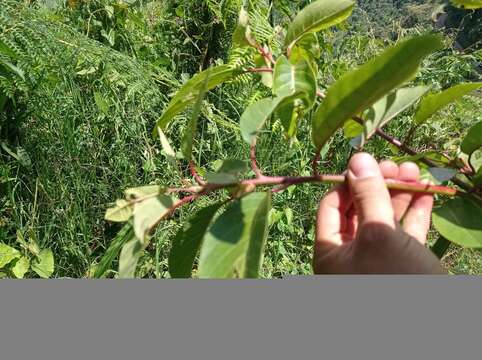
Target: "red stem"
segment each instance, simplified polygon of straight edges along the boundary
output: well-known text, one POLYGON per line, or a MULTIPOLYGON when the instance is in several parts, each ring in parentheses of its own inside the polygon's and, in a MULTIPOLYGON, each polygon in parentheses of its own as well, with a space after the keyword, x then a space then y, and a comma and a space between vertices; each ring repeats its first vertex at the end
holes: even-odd
POLYGON ((267 61, 268 62, 274 65, 275 63, 275 61, 272 54, 271 53, 266 51, 263 47, 264 46, 258 45, 257 48, 260 53, 267 61))
POLYGON ((263 67, 261 68, 250 68, 247 70, 251 73, 259 73, 268 72, 273 73, 273 69, 268 67, 263 67))
POLYGON ((197 172, 196 167, 193 161, 190 161, 189 163, 189 167, 191 174, 199 185, 204 186, 206 183, 200 176, 197 172))

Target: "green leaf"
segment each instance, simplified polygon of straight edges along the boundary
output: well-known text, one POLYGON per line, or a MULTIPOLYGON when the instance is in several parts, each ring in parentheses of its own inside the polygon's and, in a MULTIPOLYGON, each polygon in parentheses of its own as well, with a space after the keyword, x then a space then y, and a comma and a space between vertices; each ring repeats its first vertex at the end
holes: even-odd
POLYGON ((321 50, 317 35, 313 33, 307 33, 301 37, 293 47, 290 54, 290 61, 295 62, 302 58, 309 59, 318 59, 321 55, 321 50))
POLYGON ((271 206, 271 193, 253 193, 241 199, 230 203, 224 213, 220 215, 209 229, 204 238, 200 256, 198 274, 202 278, 254 278, 258 277, 264 251, 268 229, 268 216, 271 206))
POLYGON ((465 153, 469 155, 477 150, 482 147, 482 121, 477 123, 472 127, 469 130, 461 145, 461 150, 465 153))
POLYGON ((109 105, 107 101, 102 95, 101 93, 97 92, 95 92, 94 95, 94 99, 97 106, 100 111, 105 115, 107 115, 109 112, 109 105))
POLYGON ((436 229, 441 235, 452 242, 462 246, 470 248, 482 248, 482 221, 479 220, 482 218, 482 204, 474 199, 458 197, 449 201, 441 207, 435 210, 433 216, 433 222, 436 229))
POLYGON ((133 223, 136 237, 144 244, 148 242, 148 236, 155 226, 170 213, 171 209, 178 201, 176 197, 162 194, 156 197, 149 198, 143 201, 135 203, 133 213, 134 220, 133 223))
POLYGON ((4 42, 0 39, 0 53, 1 53, 13 59, 17 59, 18 57, 16 53, 4 42))
POLYGON ((217 166, 216 171, 219 173, 226 173, 235 174, 237 175, 245 172, 248 170, 248 166, 246 162, 241 160, 235 159, 228 159, 224 160, 217 166))
POLYGON ((0 269, 4 268, 7 265, 13 261, 21 257, 21 255, 19 251, 3 243, 0 243, 0 269))
POLYGON ((295 18, 289 27, 287 33, 285 40, 285 47, 289 49, 293 47, 293 45, 307 33, 314 33, 335 25, 343 21, 351 15, 355 2, 351 0, 318 0, 305 7, 295 18))
POLYGON ((456 7, 468 9, 477 9, 482 8, 482 0, 452 0, 452 2, 456 7))
POLYGON ((355 70, 350 72, 337 81, 328 89, 327 96, 315 113, 313 120, 313 141, 319 150, 337 130, 341 126, 348 120, 373 104, 386 94, 412 78, 416 73, 423 59, 430 54, 444 46, 437 35, 426 35, 412 38, 387 49, 379 56, 355 70))
POLYGON ((114 207, 107 209, 104 218, 105 220, 113 222, 124 222, 128 221, 131 217, 133 213, 133 206, 132 202, 129 202, 123 199, 118 199, 114 207))
POLYGON ((426 93, 429 89, 429 87, 423 86, 419 86, 419 87, 405 88, 400 89, 384 97, 375 103, 370 109, 366 117, 364 124, 363 140, 362 145, 375 134, 377 129, 381 129, 391 120, 410 107, 426 93))
POLYGON ((30 265, 30 262, 28 258, 24 256, 20 257, 15 263, 15 264, 11 269, 16 278, 21 279, 23 279, 25 275, 29 269, 30 265))
POLYGON ((234 47, 239 47, 254 46, 255 42, 252 37, 251 30, 249 26, 249 15, 247 11, 243 8, 241 8, 237 25, 233 33, 232 42, 234 47))
POLYGON ((201 111, 202 104, 206 93, 209 80, 210 76, 210 69, 208 69, 206 75, 202 88, 199 92, 197 100, 184 133, 181 144, 181 150, 186 160, 190 160, 192 156, 193 141, 197 131, 197 127, 198 121, 201 111))
POLYGON ((138 261, 145 247, 137 238, 133 238, 128 241, 122 248, 121 253, 119 259, 119 278, 124 279, 130 279, 135 277, 135 273, 138 261))
POLYGON ((42 278, 46 278, 44 279, 50 278, 54 271, 54 258, 53 253, 51 249, 43 249, 35 259, 32 263, 31 267, 34 272, 38 274, 42 278))
POLYGON ((481 188, 482 188, 482 167, 480 167, 477 172, 473 178, 473 182, 476 187, 481 188))
POLYGON ((16 75, 22 79, 23 80, 25 80, 25 75, 22 69, 19 68, 9 61, 5 60, 0 58, 0 66, 1 68, 2 64, 6 71, 7 71, 16 75))
POLYGON ((111 267, 113 260, 118 256, 121 249, 127 242, 133 239, 136 239, 132 225, 131 223, 124 225, 124 226, 115 237, 111 242, 109 247, 105 253, 101 260, 97 266, 93 277, 98 279, 103 277, 105 274, 111 267))
POLYGON ((285 98, 281 97, 282 98, 268 98, 262 99, 250 105, 245 111, 241 117, 240 124, 241 134, 243 138, 247 143, 252 144, 255 139, 259 130, 263 127, 268 118, 270 117, 277 107, 285 98))
POLYGON ((234 69, 226 65, 213 67, 196 75, 188 81, 184 85, 173 98, 166 109, 157 122, 156 126, 153 131, 153 137, 158 137, 157 127, 164 129, 171 119, 195 102, 203 88, 206 78, 209 73, 209 80, 206 89, 210 90, 242 73, 242 71, 238 69, 234 69))
POLYGON ((158 185, 146 185, 148 186, 144 186, 135 188, 131 188, 124 191, 126 198, 131 199, 142 199, 148 197, 154 197, 158 195, 162 194, 166 191, 166 187, 158 185))
POLYGON ((302 57, 294 64, 285 57, 283 56, 278 59, 274 70, 273 93, 280 98, 284 98, 283 102, 278 106, 277 113, 281 120, 284 128, 288 137, 292 137, 296 135, 297 125, 298 120, 302 115, 304 111, 308 111, 314 104, 316 96, 316 78, 312 67, 308 61, 302 57))
POLYGON ((202 209, 192 216, 177 233, 173 241, 172 248, 169 257, 169 272, 173 278, 187 278, 191 277, 193 265, 197 252, 198 252, 207 229, 218 209, 221 207, 222 203, 218 203, 202 209))
POLYGON ((169 141, 169 140, 163 131, 158 127, 158 134, 164 154, 169 163, 173 166, 177 166, 176 153, 172 147, 169 141))
POLYGON ((421 124, 449 104, 457 100, 482 86, 482 81, 477 83, 463 83, 450 88, 442 92, 425 96, 420 103, 415 116, 415 121, 417 124, 421 124))

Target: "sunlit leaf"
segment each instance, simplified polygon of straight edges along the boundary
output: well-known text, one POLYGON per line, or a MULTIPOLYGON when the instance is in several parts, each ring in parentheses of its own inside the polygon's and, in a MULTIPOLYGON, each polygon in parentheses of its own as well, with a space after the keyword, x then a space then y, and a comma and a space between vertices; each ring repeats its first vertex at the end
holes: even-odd
POLYGON ((289 49, 300 39, 307 33, 314 33, 335 25, 343 21, 351 15, 355 2, 351 0, 318 0, 305 7, 295 18, 289 27, 287 33, 285 40, 285 47, 289 49))
POLYGON ((477 83, 463 83, 450 88, 442 92, 428 95, 423 98, 420 103, 415 116, 415 121, 417 124, 421 124, 427 120, 436 113, 441 110, 446 106, 475 90, 482 87, 482 81, 477 83))
POLYGON ((133 238, 123 245, 120 255, 119 260, 119 278, 123 279, 127 279, 134 278, 137 265, 139 259, 145 247, 137 238, 133 238))
POLYGON ((42 278, 50 278, 54 271, 54 258, 53 253, 51 249, 43 249, 33 261, 31 265, 32 270, 36 273, 42 278))
POLYGON ((158 185, 148 185, 146 186, 138 187, 134 188, 130 188, 124 191, 126 198, 133 199, 142 199, 148 197, 153 197, 161 194, 165 192, 166 191, 166 187, 158 185))
POLYGON ((258 278, 260 266, 262 262, 268 227, 268 214, 271 207, 271 193, 253 193, 229 204, 225 211, 217 218, 209 229, 204 238, 200 256, 198 274, 202 278, 258 278))
POLYGON ((454 5, 461 8, 470 9, 477 9, 482 8, 482 0, 451 0, 454 5))
POLYGON ((452 242, 464 247, 473 248, 482 248, 482 203, 474 199, 458 197, 449 201, 439 208, 435 209, 433 216, 433 222, 436 229, 441 235, 452 242))
POLYGON ((11 269, 16 278, 21 279, 23 279, 25 275, 28 271, 30 267, 30 262, 28 258, 24 256, 20 257, 15 263, 15 264, 11 269))
POLYGON ((355 70, 351 71, 333 84, 327 92, 327 97, 322 103, 316 112, 313 119, 313 140, 317 148, 321 148, 336 131, 340 127, 350 118, 372 105, 386 94, 409 80, 417 73, 419 66, 424 58, 444 46, 437 35, 426 35, 412 38, 387 49, 379 56, 355 70))
POLYGON ((224 65, 222 66, 213 67, 198 74, 185 83, 173 98, 157 122, 156 126, 153 131, 153 136, 157 138, 158 134, 157 127, 164 129, 171 119, 191 105, 198 99, 199 94, 203 89, 206 78, 209 73, 209 80, 206 89, 210 90, 242 73, 242 71, 238 69, 234 69, 229 66, 224 65))
POLYGON ((300 38, 296 43, 291 50, 290 57, 290 61, 294 62, 298 61, 302 58, 313 59, 318 59, 321 55, 321 51, 319 42, 316 34, 312 33, 307 33, 300 38))
POLYGON ((251 30, 249 26, 249 15, 247 11, 243 8, 241 8, 237 25, 233 33, 232 42, 234 46, 240 47, 251 46, 255 45, 255 41, 252 37, 251 30))
POLYGON ((131 217, 133 213, 133 204, 123 199, 116 200, 116 205, 106 210, 105 217, 104 215, 105 220, 113 222, 124 222, 128 221, 131 217))
POLYGON ((147 242, 148 236, 157 224, 170 213, 171 209, 178 201, 176 197, 161 194, 161 195, 139 202, 135 203, 133 213, 134 222, 133 222, 135 235, 143 244, 147 242))
POLYGON ((200 210, 191 217, 177 233, 173 241, 169 257, 169 272, 173 278, 190 278, 194 261, 202 242, 203 237, 215 214, 222 204, 220 202, 219 204, 215 204, 200 210))
POLYGON ((469 130, 461 145, 461 150, 465 153, 469 155, 476 151, 478 149, 482 147, 482 121, 477 123, 472 127, 469 130))
POLYGON ((19 251, 3 243, 0 243, 0 269, 4 268, 7 265, 14 260, 19 258, 22 256, 21 255, 19 251))

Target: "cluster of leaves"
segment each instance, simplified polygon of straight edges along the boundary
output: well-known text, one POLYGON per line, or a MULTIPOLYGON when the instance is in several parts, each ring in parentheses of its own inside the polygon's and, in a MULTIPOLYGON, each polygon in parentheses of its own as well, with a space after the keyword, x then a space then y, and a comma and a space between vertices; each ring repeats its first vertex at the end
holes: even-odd
MULTIPOLYGON (((316 153, 320 153, 339 129, 344 127, 348 137, 355 138, 351 144, 359 149, 386 124, 410 107, 418 102, 412 133, 422 124, 450 103, 481 87, 482 83, 464 83, 438 93, 431 92, 428 86, 402 87, 414 78, 423 60, 444 47, 439 35, 426 35, 413 37, 388 48, 375 58, 354 70, 348 72, 331 84, 325 94, 318 89, 318 60, 321 54, 317 33, 343 22, 352 12, 355 3, 350 0, 336 1, 318 0, 305 7, 292 21, 284 35, 282 46, 278 49, 259 43, 250 22, 249 13, 242 8, 233 37, 233 46, 237 48, 253 48, 259 53, 253 61, 257 68, 215 66, 197 74, 178 91, 158 121, 152 135, 163 137, 163 132, 174 117, 194 105, 181 144, 184 158, 189 161, 199 185, 186 188, 148 187, 127 190, 125 200, 121 200, 105 214, 107 220, 124 222, 131 221, 134 230, 121 252, 119 270, 121 277, 133 277, 140 252, 148 246, 152 230, 181 206, 219 189, 229 189, 231 196, 229 200, 199 210, 176 235, 169 258, 171 277, 190 277, 197 252, 200 251, 197 277, 258 277, 266 240, 272 192, 254 192, 260 185, 294 185, 288 180, 264 176, 256 169, 255 158, 252 152, 252 165, 257 179, 241 181, 238 177, 243 170, 243 163, 238 160, 226 160, 215 175, 206 176, 207 184, 196 175, 192 158, 193 145, 201 106, 206 92, 223 83, 245 74, 263 74, 259 80, 271 90, 271 96, 255 101, 247 107, 240 119, 240 129, 243 138, 254 152, 257 137, 269 119, 273 117, 281 121, 286 139, 296 139, 298 127, 306 114, 311 114, 312 138, 316 153), (192 194, 181 199, 173 195, 185 192, 192 194), (317 97, 324 98, 318 106, 317 97)), ((427 154, 409 153, 411 159, 429 165, 427 171, 437 183, 446 183, 453 178, 460 187, 461 196, 448 201, 436 211, 435 226, 443 236, 466 247, 482 247, 481 228, 476 219, 481 214, 480 181, 481 167, 476 153, 482 145, 480 124, 476 124, 464 139, 459 153, 452 157, 444 157, 441 153, 427 154), (454 216, 459 208, 466 208, 466 217, 454 216)))

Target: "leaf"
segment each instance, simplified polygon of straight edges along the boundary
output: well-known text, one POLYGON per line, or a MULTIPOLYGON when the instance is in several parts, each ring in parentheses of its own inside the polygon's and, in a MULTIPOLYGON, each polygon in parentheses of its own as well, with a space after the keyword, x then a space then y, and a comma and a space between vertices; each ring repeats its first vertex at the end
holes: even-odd
POLYGON ((248 170, 248 166, 246 162, 241 160, 233 159, 227 159, 221 162, 221 163, 216 170, 217 172, 222 173, 238 174, 246 172, 248 170))
POLYGON ((375 134, 377 130, 382 128, 391 120, 407 109, 423 96, 428 91, 429 87, 423 86, 417 86, 419 87, 403 88, 398 90, 384 97, 375 103, 370 109, 364 123, 363 144, 375 134))
POLYGON ((482 0, 452 0, 452 2, 456 7, 468 9, 477 9, 482 8, 482 0))
POLYGON ((166 136, 164 132, 158 127, 158 134, 164 154, 171 165, 176 166, 177 164, 176 157, 176 153, 170 144, 169 140, 166 136))
POLYGON ((285 40, 285 47, 290 50, 296 42, 308 33, 314 33, 335 25, 343 21, 351 15, 355 2, 351 0, 318 0, 305 7, 295 18, 289 27, 287 33, 285 40))
POLYGON ((193 141, 197 130, 198 119, 200 115, 201 111, 202 104, 207 90, 207 86, 209 81, 210 75, 210 69, 208 69, 206 75, 202 88, 199 92, 197 100, 184 133, 181 144, 181 150, 186 160, 190 160, 192 156, 193 141))
POLYGON ((373 104, 386 94, 410 79, 415 75, 422 60, 431 53, 443 47, 443 45, 439 37, 435 35, 426 35, 412 38, 387 49, 379 56, 355 70, 350 72, 337 81, 328 89, 327 97, 316 111, 313 120, 313 141, 319 150, 344 122, 373 104))
POLYGON ((204 82, 209 73, 209 80, 206 89, 210 90, 242 73, 242 71, 238 69, 234 69, 226 65, 213 67, 196 75, 188 81, 184 85, 173 98, 166 109, 157 122, 156 126, 153 131, 153 136, 157 138, 158 134, 157 127, 164 129, 171 119, 178 114, 183 111, 189 106, 195 102, 204 87, 204 82))
POLYGON ((312 33, 307 33, 301 37, 293 47, 290 54, 290 61, 295 62, 302 58, 309 59, 318 59, 321 55, 321 51, 319 42, 316 34, 312 33))
POLYGON ((133 213, 133 205, 132 203, 122 199, 118 199, 115 206, 108 209, 107 210, 104 217, 105 220, 113 222, 124 222, 128 221, 131 217, 133 213))
POLYGON ((101 260, 95 269, 93 277, 97 279, 102 278, 105 274, 110 268, 114 259, 118 256, 121 249, 127 242, 133 239, 137 240, 134 233, 133 228, 131 222, 122 228, 111 242, 109 247, 105 253, 101 260))
POLYGON ((144 186, 135 188, 131 188, 124 191, 125 195, 128 199, 140 199, 148 197, 153 197, 161 194, 165 192, 166 191, 166 187, 158 185, 146 185, 148 186, 144 186))
POLYGON ((109 112, 109 105, 107 101, 102 95, 101 93, 97 92, 95 92, 94 95, 94 99, 96 104, 98 108, 103 114, 107 115, 109 112))
POLYGON ((482 204, 474 199, 458 197, 449 201, 442 206, 434 211, 433 218, 433 222, 436 229, 441 235, 452 242, 464 247, 473 248, 482 248, 482 221, 479 220, 482 218, 482 204))
POLYGON ((308 111, 314 104, 316 96, 316 79, 313 69, 310 64, 305 58, 301 58, 294 64, 283 56, 278 59, 274 70, 273 93, 279 97, 285 98, 282 103, 278 105, 277 114, 281 120, 284 128, 288 137, 296 136, 297 122, 302 115, 304 111, 308 111))
POLYGON ((271 193, 253 193, 241 199, 230 203, 224 213, 217 218, 204 237, 199 263, 198 275, 202 278, 231 278, 235 277, 246 278, 257 278, 262 261, 268 228, 268 214, 271 207, 271 193))
POLYGON ((1 53, 13 59, 17 59, 18 57, 14 50, 4 42, 0 39, 0 53, 1 53))
POLYGON ((477 83, 463 83, 450 88, 442 92, 425 96, 420 103, 415 116, 415 122, 420 125, 446 106, 451 103, 457 100, 482 86, 482 81, 477 83))
POLYGON ((458 171, 454 169, 446 168, 431 167, 429 168, 422 168, 421 173, 420 180, 428 180, 432 183, 438 185, 448 181, 452 179, 458 172, 458 171))
POLYGON ((141 243, 137 238, 133 238, 126 243, 122 248, 121 253, 119 259, 119 279, 130 279, 135 277, 135 273, 138 261, 144 249, 144 247, 141 243))
POLYGON ((21 257, 21 255, 19 251, 3 243, 0 243, 0 269, 4 268, 7 265, 13 261, 21 257))
POLYGON ((144 244, 147 242, 149 234, 160 221, 170 213, 171 209, 176 203, 178 200, 173 196, 161 195, 139 202, 135 203, 133 214, 134 219, 133 224, 136 237, 144 244))
POLYGON ((187 278, 191 277, 192 268, 197 253, 201 245, 205 233, 218 209, 221 207, 222 203, 218 203, 202 209, 192 216, 177 233, 173 241, 169 257, 169 272, 173 278, 187 278))
POLYGON ((42 278, 46 278, 44 279, 50 278, 54 271, 54 258, 53 253, 51 249, 43 249, 35 259, 32 263, 31 267, 34 272, 38 274, 42 278))
POLYGON ((3 66, 7 71, 16 75, 22 79, 23 80, 25 80, 25 75, 22 69, 19 68, 9 61, 5 60, 0 58, 0 66, 3 65, 3 66))
POLYGON ((241 134, 243 138, 247 143, 252 144, 255 139, 259 130, 263 127, 268 118, 270 117, 277 107, 285 98, 281 97, 282 98, 268 98, 262 99, 250 105, 245 111, 241 117, 240 124, 241 134))
POLYGON ((239 47, 254 46, 255 42, 252 37, 251 30, 249 26, 249 15, 247 11, 243 8, 241 8, 237 25, 233 33, 232 42, 234 47, 239 47))
POLYGON ((482 147, 482 121, 477 123, 472 127, 469 130, 461 145, 461 150, 465 153, 469 155, 477 150, 482 147))
POLYGON ((473 178, 473 182, 476 187, 481 188, 482 188, 482 167, 480 167, 477 172, 473 178))
POLYGON ((16 278, 21 279, 23 279, 25 275, 29 269, 30 266, 30 262, 28 258, 24 256, 23 256, 17 260, 15 264, 11 269, 16 278))

